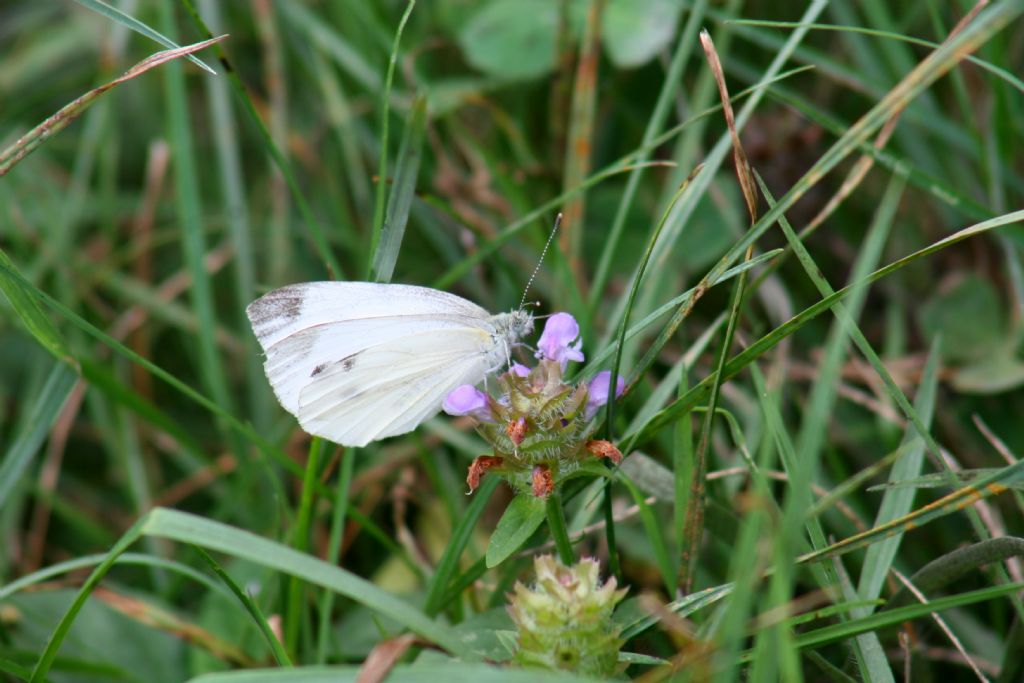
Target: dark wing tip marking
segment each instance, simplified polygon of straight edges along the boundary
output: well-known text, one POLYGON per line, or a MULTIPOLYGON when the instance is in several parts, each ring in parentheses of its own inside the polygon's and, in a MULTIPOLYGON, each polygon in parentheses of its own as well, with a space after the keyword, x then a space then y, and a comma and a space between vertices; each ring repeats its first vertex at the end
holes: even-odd
POLYGON ((272 291, 252 302, 246 309, 246 313, 258 337, 262 338, 280 329, 300 315, 302 310, 304 297, 301 288, 296 286, 287 286, 272 291))

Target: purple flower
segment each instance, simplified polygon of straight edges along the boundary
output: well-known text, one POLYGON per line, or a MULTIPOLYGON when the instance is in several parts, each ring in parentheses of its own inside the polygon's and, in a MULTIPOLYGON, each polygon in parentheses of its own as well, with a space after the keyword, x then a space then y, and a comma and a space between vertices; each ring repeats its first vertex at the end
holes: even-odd
MULTIPOLYGON (((588 393, 587 404, 585 410, 585 419, 591 419, 598 411, 603 406, 607 403, 611 375, 611 371, 606 370, 598 373, 590 382, 588 386, 588 393)), ((615 393, 617 399, 623 393, 625 386, 625 381, 620 375, 617 379, 615 393)))
POLYGON ((569 361, 583 362, 584 356, 581 350, 582 339, 578 339, 580 333, 579 326, 575 319, 569 313, 556 313, 549 318, 538 343, 537 357, 557 361, 564 373, 569 361))
POLYGON ((516 376, 520 377, 524 377, 528 376, 531 371, 531 368, 517 362, 513 362, 509 370, 510 373, 516 376))
POLYGON ((469 384, 465 384, 458 387, 448 394, 442 405, 442 409, 448 414, 454 416, 470 415, 482 421, 494 421, 490 408, 488 395, 469 384))

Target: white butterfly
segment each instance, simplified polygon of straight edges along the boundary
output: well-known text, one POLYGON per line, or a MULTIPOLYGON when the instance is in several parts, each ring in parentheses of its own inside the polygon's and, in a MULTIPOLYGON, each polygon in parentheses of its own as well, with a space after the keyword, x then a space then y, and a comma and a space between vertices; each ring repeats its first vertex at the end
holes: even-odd
POLYGON ((533 315, 522 309, 495 315, 461 297, 426 287, 360 282, 309 282, 273 290, 249 305, 246 311, 256 336, 266 354, 265 372, 280 403, 307 432, 347 446, 362 446, 375 440, 408 432, 438 412, 446 395, 461 384, 475 384, 510 361, 512 347, 533 329, 533 315))

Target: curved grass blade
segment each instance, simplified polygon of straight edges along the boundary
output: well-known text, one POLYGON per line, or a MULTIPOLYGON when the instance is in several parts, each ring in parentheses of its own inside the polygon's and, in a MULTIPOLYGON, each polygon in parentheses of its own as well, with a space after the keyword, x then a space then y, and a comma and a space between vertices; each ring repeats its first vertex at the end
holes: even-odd
MULTIPOLYGON (((1024 539, 1008 536, 989 539, 953 551, 928 563, 913 574, 908 582, 926 595, 934 592, 974 570, 1014 557, 1024 557, 1024 539)), ((915 594, 904 584, 889 600, 880 611, 893 609, 916 601, 915 594)))
POLYGON ((48 139, 65 128, 79 116, 100 96, 115 86, 132 79, 155 67, 180 57, 188 55, 225 39, 228 36, 220 36, 190 45, 156 53, 136 64, 119 77, 87 92, 62 108, 16 141, 13 145, 0 153, 0 177, 4 176, 14 166, 48 139))
MULTIPOLYGON (((180 46, 153 28, 116 8, 101 0, 74 0, 91 10, 103 15, 133 31, 145 36, 169 48, 176 49, 180 46)), ((216 75, 216 71, 194 56, 188 55, 189 60, 212 75, 216 75)))
POLYGON ((271 630, 267 621, 250 595, 244 592, 241 588, 223 569, 212 556, 200 547, 194 545, 194 548, 207 563, 212 570, 241 604, 252 618, 272 653, 279 666, 289 667, 293 666, 291 661, 284 647, 271 630))
MULTIPOLYGON (((43 582, 51 578, 82 569, 96 566, 104 561, 106 554, 91 554, 51 565, 32 573, 20 577, 0 587, 0 600, 6 599, 22 590, 43 582)), ((117 558, 115 564, 147 566, 173 571, 194 581, 228 598, 232 597, 231 593, 220 584, 212 580, 204 574, 185 564, 146 554, 125 552, 117 558)))
POLYGON ((53 631, 32 673, 31 683, 43 683, 67 633, 88 597, 120 556, 135 542, 143 536, 165 538, 219 552, 288 574, 302 577, 309 582, 337 592, 366 607, 389 617, 423 637, 467 661, 476 661, 477 657, 449 626, 432 620, 410 604, 394 596, 355 574, 246 531, 184 512, 163 508, 155 508, 139 519, 113 546, 102 563, 92 572, 53 631))
POLYGON ((73 360, 64 340, 53 323, 45 314, 38 301, 32 295, 32 287, 27 282, 4 251, 0 248, 0 288, 31 335, 48 351, 60 361, 69 362, 73 360))

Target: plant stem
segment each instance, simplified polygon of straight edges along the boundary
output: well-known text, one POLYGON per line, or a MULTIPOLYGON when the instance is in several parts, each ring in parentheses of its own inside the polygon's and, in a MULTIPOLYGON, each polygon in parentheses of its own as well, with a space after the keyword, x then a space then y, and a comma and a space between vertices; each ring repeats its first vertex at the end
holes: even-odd
POLYGON ((568 566, 575 563, 575 557, 566 527, 566 523, 560 494, 556 490, 547 498, 546 507, 548 525, 562 563, 568 566))

